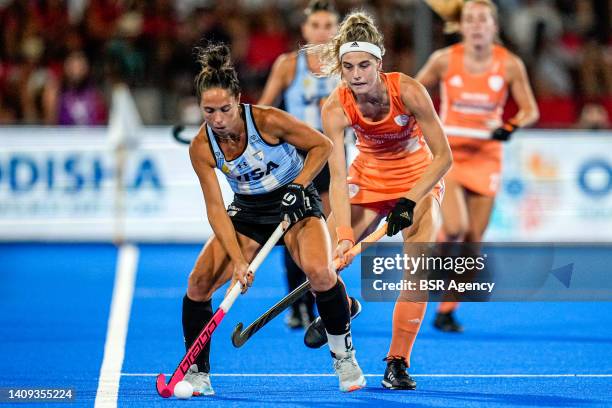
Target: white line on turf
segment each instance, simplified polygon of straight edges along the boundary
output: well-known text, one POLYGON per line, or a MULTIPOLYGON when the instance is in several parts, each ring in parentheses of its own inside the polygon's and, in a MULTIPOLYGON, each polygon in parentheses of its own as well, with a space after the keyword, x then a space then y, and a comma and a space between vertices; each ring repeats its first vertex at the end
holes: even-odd
MULTIPOLYGON (((574 377, 601 378, 612 378, 612 374, 593 374, 586 373, 582 374, 411 374, 412 377, 451 378, 551 378, 574 377)), ((212 373, 211 376, 216 377, 335 377, 335 374, 327 373, 316 374, 312 373, 248 373, 244 374, 240 373, 212 373)), ((127 377, 155 377, 159 374, 147 373, 122 373, 121 375, 127 377)), ((382 374, 364 374, 365 377, 382 377, 382 374)), ((166 374, 167 377, 172 374, 166 374)))
POLYGON ((110 313, 108 323, 107 334, 95 402, 95 408, 116 407, 125 349, 125 345, 132 301, 139 253, 137 247, 130 245, 122 245, 119 249, 110 313))

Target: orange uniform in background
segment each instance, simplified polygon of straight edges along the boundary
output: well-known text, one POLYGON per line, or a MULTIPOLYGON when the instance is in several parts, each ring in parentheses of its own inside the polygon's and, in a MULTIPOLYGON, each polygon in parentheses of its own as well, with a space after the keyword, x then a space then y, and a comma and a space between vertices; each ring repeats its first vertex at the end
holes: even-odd
POLYGON ((502 149, 501 142, 489 139, 492 131, 502 125, 502 116, 508 93, 508 86, 505 79, 505 61, 509 52, 502 46, 494 46, 491 66, 488 71, 478 74, 468 73, 464 67, 464 44, 458 44, 451 47, 449 66, 441 84, 441 99, 440 114, 453 156, 453 165, 446 177, 455 181, 467 189, 484 196, 494 196, 498 191, 502 160, 502 149))
MULTIPOLYGON (((413 115, 407 111, 401 98, 400 85, 401 73, 380 73, 380 77, 385 83, 390 100, 390 107, 388 115, 380 121, 372 122, 365 119, 359 110, 351 90, 345 86, 339 88, 339 101, 357 136, 357 146, 359 153, 349 168, 348 185, 351 204, 357 204, 374 209, 381 213, 386 213, 393 207, 397 199, 406 195, 418 181, 432 160, 432 155, 424 140, 422 132, 413 115)), ((439 182, 431 191, 440 203, 443 192, 443 183, 439 182)))

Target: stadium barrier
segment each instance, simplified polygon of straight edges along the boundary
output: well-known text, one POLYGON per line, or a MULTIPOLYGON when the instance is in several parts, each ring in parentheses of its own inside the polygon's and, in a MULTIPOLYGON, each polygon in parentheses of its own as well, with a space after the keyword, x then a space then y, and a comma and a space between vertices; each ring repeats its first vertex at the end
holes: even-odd
MULTIPOLYGON (((187 146, 177 144, 171 137, 168 127, 143 127, 140 145, 128 153, 123 173, 118 181, 117 155, 109 143, 106 128, 2 127, 0 131, 0 241, 104 241, 203 242, 211 233, 198 181, 189 161, 187 146)), ((523 130, 504 147, 504 170, 493 216, 485 238, 490 241, 545 241, 612 242, 612 132, 523 130)), ((219 172, 220 184, 226 203, 232 198, 232 191, 219 172)), ((188 129, 185 134, 194 134, 197 129, 188 129)))

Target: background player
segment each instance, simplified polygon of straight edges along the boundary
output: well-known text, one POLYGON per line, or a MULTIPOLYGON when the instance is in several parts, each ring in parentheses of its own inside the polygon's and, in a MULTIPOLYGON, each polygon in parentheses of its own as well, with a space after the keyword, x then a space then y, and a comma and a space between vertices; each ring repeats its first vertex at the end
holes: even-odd
MULTIPOLYGON (((440 204, 443 193, 442 177, 451 165, 451 153, 440 122, 425 88, 413 79, 400 73, 382 73, 383 38, 370 16, 363 12, 352 12, 341 24, 337 35, 327 45, 311 48, 321 53, 325 73, 340 73, 344 82, 330 96, 322 109, 323 129, 335 145, 329 161, 331 173, 330 197, 332 213, 328 221, 333 237, 339 243, 334 253, 348 262, 347 253, 357 237, 361 237, 385 216, 388 224, 387 234, 391 236, 402 231, 404 241, 425 242, 434 241, 441 221, 440 204), (356 131, 359 153, 351 165, 347 180, 346 161, 344 149, 344 129, 350 126, 356 131)), ((426 303, 399 298, 393 313, 393 330, 390 348, 386 356, 387 366, 382 385, 390 389, 416 389, 416 384, 405 371, 410 362, 410 353, 426 308, 426 303)), ((320 332, 324 322, 317 318, 306 334, 306 343, 320 332)))
MULTIPOLYGON (((317 57, 300 51, 279 55, 273 66, 270 75, 258 104, 272 105, 278 102, 279 96, 282 96, 282 105, 286 111, 316 129, 321 130, 321 105, 340 81, 335 77, 321 77, 320 63, 317 57)), ((304 11, 307 18, 301 26, 302 35, 309 45, 323 44, 330 40, 336 33, 338 26, 338 15, 331 1, 319 0, 312 0, 304 11)), ((291 313, 288 317, 287 323, 290 328, 307 327, 314 318, 314 297, 309 291, 301 300, 293 304, 291 313)), ((321 197, 325 216, 329 214, 329 168, 326 163, 313 182, 321 197)), ((304 282, 305 276, 290 256, 286 249, 284 256, 289 292, 304 282)))
MULTIPOLYGON (((446 238, 451 241, 480 242, 488 224, 499 185, 501 171, 502 151, 501 141, 507 141, 516 129, 533 124, 539 117, 537 105, 529 83, 524 65, 519 58, 497 43, 498 27, 496 6, 490 0, 468 0, 461 9, 460 24, 462 42, 435 52, 415 78, 429 89, 440 83, 441 97, 440 116, 453 153, 453 166, 446 178, 446 193, 442 211, 446 238), (509 89, 519 108, 517 114, 502 124, 502 116, 509 89)), ((449 332, 458 332, 463 330, 452 314, 459 303, 453 302, 441 302, 433 325, 438 329, 449 332)))
MULTIPOLYGON (((286 113, 274 108, 240 104, 240 89, 235 71, 229 59, 229 48, 221 45, 211 45, 200 53, 201 72, 195 80, 205 122, 190 147, 190 156, 204 195, 208 218, 214 233, 202 250, 189 277, 187 292, 183 302, 183 325, 186 347, 190 346, 213 314, 211 299, 214 292, 229 280, 250 285, 253 277, 247 276, 248 264, 282 219, 290 221, 291 225, 284 236, 284 244, 311 281, 320 314, 330 334, 330 348, 342 391, 351 391, 365 386, 365 379, 356 361, 351 339, 349 305, 344 285, 340 284, 331 265, 331 251, 328 232, 323 220, 320 199, 311 181, 323 166, 331 150, 331 142, 320 133, 286 113), (225 210, 215 168, 223 172, 235 194, 232 204, 225 210), (304 161, 297 155, 296 147, 307 153, 304 161)), ((199 394, 213 394, 210 379, 210 341, 185 377, 199 394)))

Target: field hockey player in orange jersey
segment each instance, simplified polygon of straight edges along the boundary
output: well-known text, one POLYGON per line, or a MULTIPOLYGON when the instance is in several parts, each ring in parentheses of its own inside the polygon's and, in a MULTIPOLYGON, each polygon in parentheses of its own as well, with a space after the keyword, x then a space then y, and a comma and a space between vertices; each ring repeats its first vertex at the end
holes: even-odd
MULTIPOLYGON (((533 124, 540 117, 522 60, 497 43, 498 26, 496 6, 489 0, 467 0, 460 10, 460 20, 459 25, 463 40, 458 44, 436 51, 415 78, 429 89, 440 84, 441 98, 440 115, 453 153, 453 165, 446 178, 446 194, 442 209, 446 239, 450 241, 480 242, 488 224, 499 186, 502 160, 502 141, 508 141, 515 130, 533 124), (518 113, 506 122, 502 123, 502 116, 509 89, 519 108, 518 113)), ((463 327, 455 320, 453 312, 458 307, 458 302, 441 302, 433 326, 445 332, 461 332, 463 327)))
MULTIPOLYGON (((350 263, 347 253, 357 238, 362 237, 385 217, 388 224, 387 234, 391 236, 401 232, 405 242, 431 242, 435 240, 441 221, 442 178, 451 165, 451 153, 439 119, 425 88, 415 80, 402 73, 382 73, 383 39, 371 17, 363 12, 353 12, 347 16, 341 24, 337 35, 326 45, 309 48, 322 59, 323 71, 328 74, 340 74, 344 83, 334 90, 323 107, 322 118, 324 133, 333 141, 334 147, 329 160, 331 174, 330 197, 332 211, 328 223, 337 246, 334 255, 350 263), (344 129, 350 126, 355 130, 359 153, 351 165, 347 176, 344 146, 344 129)), ((426 302, 412 302, 400 296, 393 311, 393 326, 391 344, 385 358, 387 365, 382 384, 386 389, 416 389, 416 384, 406 371, 410 363, 410 354, 426 308, 426 302)), ((321 320, 316 320, 306 332, 305 343, 317 347, 325 343, 316 341, 324 328, 321 320)))

